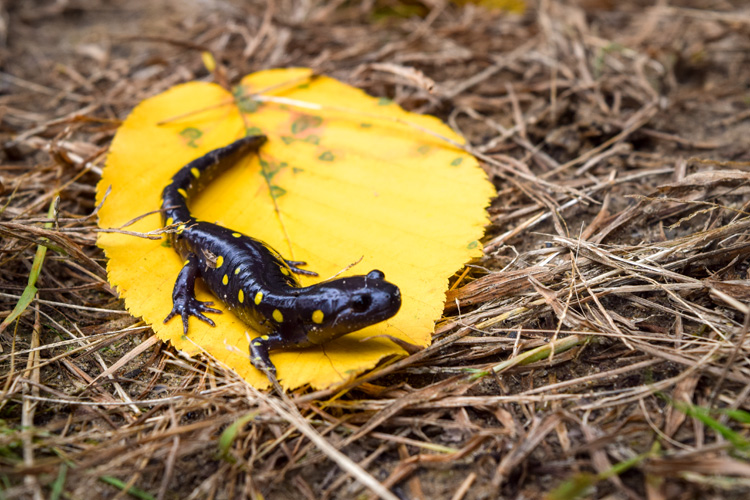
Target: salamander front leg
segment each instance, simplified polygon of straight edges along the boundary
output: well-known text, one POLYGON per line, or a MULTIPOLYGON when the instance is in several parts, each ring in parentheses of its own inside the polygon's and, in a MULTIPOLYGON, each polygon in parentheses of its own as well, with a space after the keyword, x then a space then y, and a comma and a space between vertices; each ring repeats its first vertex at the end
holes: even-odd
POLYGON ((276 367, 271 361, 269 355, 269 350, 283 345, 283 341, 279 333, 272 333, 269 335, 262 335, 250 341, 250 348, 251 364, 262 372, 266 372, 276 377, 276 367))
POLYGON ((214 322, 202 313, 206 312, 221 313, 222 311, 209 307, 214 302, 203 302, 196 299, 194 289, 195 281, 198 274, 198 259, 194 254, 190 254, 178 276, 173 291, 173 308, 164 321, 165 324, 173 317, 179 314, 182 318, 184 334, 187 335, 188 329, 188 321, 190 316, 194 316, 212 326, 216 326, 214 322))

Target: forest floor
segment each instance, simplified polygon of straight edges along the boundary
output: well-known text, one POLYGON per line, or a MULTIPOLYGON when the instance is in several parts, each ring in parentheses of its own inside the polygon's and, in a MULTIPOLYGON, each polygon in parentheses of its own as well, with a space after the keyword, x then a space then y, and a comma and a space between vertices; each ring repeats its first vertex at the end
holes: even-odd
POLYGON ((37 294, 21 315, 0 332, 0 498, 392 498, 488 499, 497 498, 747 498, 750 494, 750 336, 750 9, 743 0, 536 1, 521 15, 440 0, 317 1, 125 0, 0 1, 0 321, 9 317, 27 286, 40 242, 50 247, 36 283, 37 294), (430 347, 328 390, 299 389, 285 396, 253 392, 231 372, 204 356, 186 360, 156 338, 148 325, 129 315, 106 278, 104 253, 96 246, 95 188, 118 125, 140 101, 185 81, 220 79, 231 84, 255 70, 305 66, 417 112, 438 116, 466 138, 499 193, 489 208, 484 257, 456 273, 430 347), (200 54, 209 50, 221 66, 210 74, 200 54), (46 225, 51 204, 59 194, 55 223, 46 225), (314 445, 310 430, 328 445, 314 445))

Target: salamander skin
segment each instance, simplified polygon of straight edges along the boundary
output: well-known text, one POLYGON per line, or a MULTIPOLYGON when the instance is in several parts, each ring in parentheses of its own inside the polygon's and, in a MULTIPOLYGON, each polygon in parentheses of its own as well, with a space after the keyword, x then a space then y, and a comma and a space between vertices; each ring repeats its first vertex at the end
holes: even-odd
POLYGON ((266 243, 219 225, 197 220, 189 211, 187 202, 216 177, 251 153, 257 153, 267 138, 259 135, 242 138, 222 148, 216 149, 189 163, 177 172, 163 191, 162 212, 165 226, 176 225, 177 231, 170 234, 171 244, 185 261, 173 289, 173 308, 164 322, 177 315, 181 316, 186 336, 191 315, 213 326, 215 322, 203 314, 222 312, 209 306, 214 303, 197 301, 194 291, 195 280, 199 276, 219 300, 245 323, 262 334, 250 344, 250 359, 255 367, 275 377, 276 369, 269 357, 269 351, 318 345, 394 316, 400 308, 401 298, 399 288, 386 280, 382 271, 373 270, 366 275, 352 276, 323 282, 303 288, 292 273, 315 274, 298 268, 306 263, 285 261, 280 254, 266 243))

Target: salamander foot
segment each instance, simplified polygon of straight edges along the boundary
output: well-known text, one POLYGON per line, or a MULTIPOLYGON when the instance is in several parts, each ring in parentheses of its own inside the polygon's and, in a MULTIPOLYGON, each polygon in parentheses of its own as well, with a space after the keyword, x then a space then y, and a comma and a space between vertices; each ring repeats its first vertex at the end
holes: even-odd
POLYGON ((308 276, 317 277, 319 273, 299 268, 303 266, 307 265, 307 263, 303 261, 298 261, 284 260, 289 266, 292 272, 296 274, 304 275, 308 276))
POLYGON ((251 362, 254 367, 270 376, 276 377, 276 367, 271 361, 268 353, 269 349, 269 343, 261 336, 250 341, 250 358, 251 362))
POLYGON ((221 314, 223 311, 210 307, 214 302, 205 302, 199 301, 194 297, 187 296, 174 299, 174 305, 172 310, 163 321, 166 323, 175 316, 179 314, 182 317, 184 334, 187 335, 188 329, 188 321, 190 316, 194 316, 212 326, 215 326, 214 321, 204 315, 205 312, 217 313, 221 314))

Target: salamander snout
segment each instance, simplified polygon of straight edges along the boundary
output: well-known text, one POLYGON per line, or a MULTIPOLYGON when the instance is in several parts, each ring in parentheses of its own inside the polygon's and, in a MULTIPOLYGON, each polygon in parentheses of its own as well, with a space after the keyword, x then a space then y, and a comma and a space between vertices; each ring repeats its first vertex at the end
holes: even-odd
POLYGON ((350 276, 312 286, 299 295, 298 304, 301 309, 309 310, 310 314, 303 315, 312 317, 313 309, 319 310, 315 317, 321 321, 306 326, 308 340, 315 345, 331 340, 340 336, 392 318, 399 311, 401 304, 401 295, 398 287, 384 279, 384 273, 378 270, 374 270, 366 275, 350 276))
POLYGON ((382 272, 378 270, 373 270, 362 279, 361 283, 354 277, 350 278, 349 285, 357 289, 351 293, 349 305, 352 312, 351 316, 352 320, 365 320, 369 324, 373 324, 389 318, 397 313, 401 305, 400 289, 395 285, 385 280, 382 272))
POLYGON ((369 272, 365 277, 365 282, 369 284, 373 289, 373 295, 375 295, 372 306, 373 309, 390 311, 394 311, 389 317, 399 310, 401 303, 401 298, 400 289, 395 285, 389 282, 385 281, 385 274, 381 271, 376 269, 369 272))

